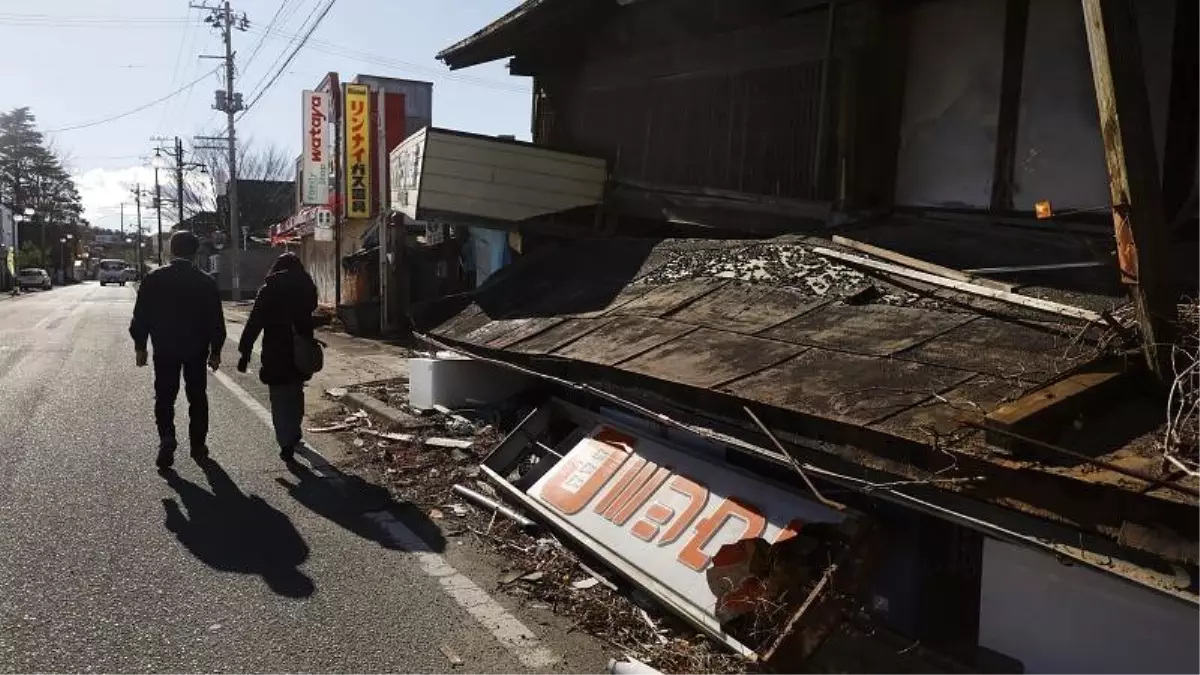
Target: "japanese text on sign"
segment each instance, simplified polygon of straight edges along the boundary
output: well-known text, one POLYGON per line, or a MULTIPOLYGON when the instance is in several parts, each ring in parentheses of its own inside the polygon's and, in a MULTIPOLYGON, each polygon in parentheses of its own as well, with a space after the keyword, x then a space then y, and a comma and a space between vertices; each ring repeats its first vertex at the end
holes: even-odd
POLYGON ((371 136, 369 121, 369 103, 370 93, 367 86, 348 84, 345 88, 344 102, 346 163, 346 192, 345 201, 347 218, 369 218, 371 214, 371 136))

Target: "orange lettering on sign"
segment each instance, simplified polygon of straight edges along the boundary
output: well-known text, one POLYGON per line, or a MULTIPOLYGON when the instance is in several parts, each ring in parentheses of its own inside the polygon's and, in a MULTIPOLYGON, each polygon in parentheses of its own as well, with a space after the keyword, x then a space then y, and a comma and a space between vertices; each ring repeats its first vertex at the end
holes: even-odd
POLYGON ((654 503, 647 509, 643 519, 636 522, 631 529, 632 534, 642 540, 648 542, 652 541, 658 533, 660 526, 666 525, 674 515, 674 510, 659 503, 654 503))
POLYGON ((542 499, 566 515, 572 515, 582 510, 612 477, 629 456, 627 452, 614 446, 600 443, 589 443, 589 452, 579 453, 573 457, 560 461, 554 474, 543 487, 541 494, 542 499), (586 478, 579 478, 576 474, 585 474, 586 478))
POLYGON ((625 490, 645 463, 645 459, 637 455, 631 455, 621 469, 621 474, 597 504, 594 510, 602 515, 625 490))
POLYGON ((670 470, 665 467, 660 467, 655 472, 642 486, 617 514, 613 522, 620 526, 624 525, 659 488, 671 474, 670 470))
POLYGON ((633 478, 603 512, 603 516, 612 522, 622 509, 645 483, 650 480, 658 468, 657 464, 647 461, 633 478))
POLYGON ((682 475, 675 475, 668 485, 670 489, 689 498, 689 503, 678 518, 664 534, 658 545, 663 546, 669 545, 678 539, 706 505, 709 497, 709 491, 703 486, 682 475))
POLYGON ((766 519, 757 508, 736 497, 730 497, 719 505, 712 515, 699 523, 691 540, 684 547, 676 559, 682 564, 696 571, 701 571, 710 563, 710 557, 702 551, 729 520, 739 520, 745 525, 741 534, 733 538, 734 541, 761 536, 766 527, 766 519))

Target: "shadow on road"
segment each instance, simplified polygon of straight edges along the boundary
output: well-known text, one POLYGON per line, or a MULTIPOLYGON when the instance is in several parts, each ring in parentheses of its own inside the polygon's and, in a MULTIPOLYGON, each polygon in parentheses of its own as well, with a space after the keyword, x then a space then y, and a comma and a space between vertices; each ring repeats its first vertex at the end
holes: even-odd
POLYGON ((304 465, 291 463, 288 468, 298 483, 282 478, 275 479, 295 500, 312 511, 363 538, 375 542, 388 549, 415 552, 442 552, 445 547, 445 540, 440 528, 426 517, 421 510, 411 504, 395 502, 386 488, 370 483, 359 477, 337 471, 332 467, 322 467, 321 471, 331 476, 320 476, 304 465))
POLYGON ((309 558, 309 548, 288 517, 257 496, 244 494, 217 462, 210 459, 199 462, 211 488, 210 492, 170 471, 163 473, 168 485, 176 491, 182 504, 171 498, 162 500, 166 516, 165 527, 198 559, 216 570, 261 576, 271 590, 284 597, 303 598, 311 596, 315 590, 314 582, 297 568, 309 558))

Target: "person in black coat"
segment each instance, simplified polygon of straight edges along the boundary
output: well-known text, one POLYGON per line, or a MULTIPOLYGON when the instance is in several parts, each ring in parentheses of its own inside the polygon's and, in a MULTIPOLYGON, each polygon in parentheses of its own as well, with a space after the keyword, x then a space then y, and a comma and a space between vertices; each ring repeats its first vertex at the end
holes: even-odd
POLYGON ((290 463, 302 439, 301 424, 304 412, 304 384, 310 377, 298 371, 294 351, 294 336, 313 337, 312 315, 317 306, 317 292, 315 284, 298 257, 287 252, 276 260, 258 293, 239 343, 240 359, 236 369, 245 373, 253 352, 254 345, 261 333, 263 338, 260 375, 261 382, 268 385, 274 428, 282 459, 290 463))
POLYGON ((189 405, 189 436, 192 457, 200 460, 208 456, 206 441, 209 423, 206 365, 214 371, 219 368, 226 332, 221 301, 216 282, 189 261, 198 252, 199 241, 191 232, 179 231, 170 238, 171 263, 151 271, 140 284, 129 331, 134 342, 136 365, 143 368, 149 360, 147 342, 153 343, 155 415, 160 442, 156 465, 165 471, 172 465, 177 443, 174 417, 181 372, 189 405))

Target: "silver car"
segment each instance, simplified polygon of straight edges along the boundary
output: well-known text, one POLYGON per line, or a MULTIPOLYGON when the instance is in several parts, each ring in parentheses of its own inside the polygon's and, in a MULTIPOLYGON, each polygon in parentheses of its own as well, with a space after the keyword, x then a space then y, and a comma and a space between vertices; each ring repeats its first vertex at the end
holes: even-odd
POLYGON ((18 273, 17 284, 23 291, 35 288, 43 290, 49 290, 53 287, 50 275, 44 269, 36 268, 21 269, 18 273))

